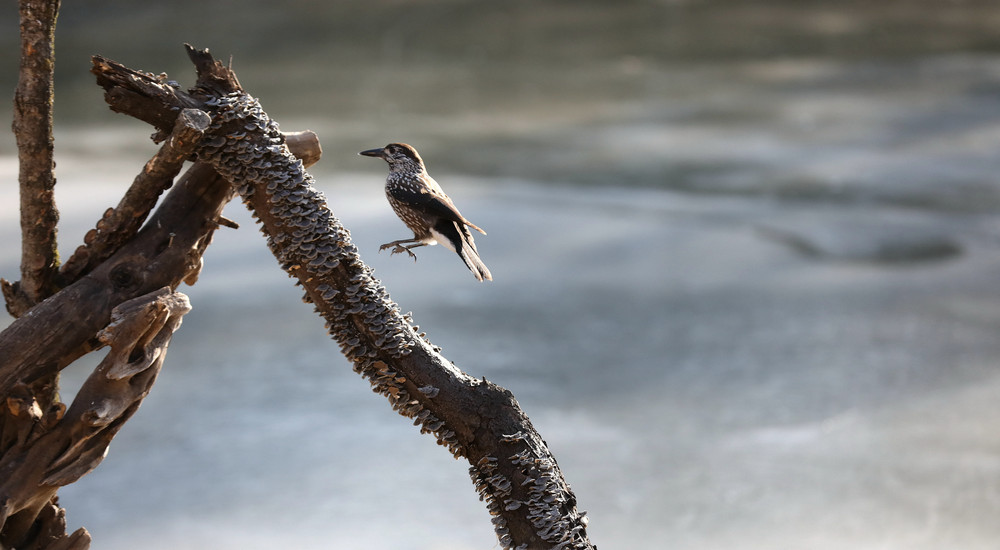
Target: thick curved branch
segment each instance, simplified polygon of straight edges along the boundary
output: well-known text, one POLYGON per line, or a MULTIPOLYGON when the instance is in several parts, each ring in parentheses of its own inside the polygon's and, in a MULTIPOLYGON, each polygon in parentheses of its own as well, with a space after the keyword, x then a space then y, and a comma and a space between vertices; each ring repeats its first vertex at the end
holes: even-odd
MULTIPOLYGON (((253 98, 239 92, 210 99, 205 105, 213 110, 213 122, 197 155, 235 185, 245 204, 251 209, 281 266, 306 290, 304 300, 314 303, 343 352, 380 393, 386 396, 396 411, 412 420, 456 456, 467 458, 475 486, 488 505, 498 537, 504 548, 594 548, 587 537, 585 514, 577 510, 575 496, 564 479, 552 454, 508 390, 462 372, 417 332, 359 256, 348 232, 331 213, 322 194, 313 187, 313 179, 289 152, 282 135, 253 98)), ((179 106, 170 103, 169 94, 148 94, 111 88, 106 95, 110 98, 133 95, 163 99, 161 121, 179 106)), ((95 72, 103 71, 107 60, 95 60, 95 72)), ((118 80, 128 87, 128 79, 118 80)))
POLYGON ((15 91, 13 128, 18 149, 22 241, 21 280, 18 285, 4 285, 3 292, 15 315, 47 297, 56 290, 57 262, 56 226, 59 218, 54 199, 54 172, 52 122, 53 71, 54 63, 54 30, 60 0, 20 0, 20 20, 21 50, 19 80, 15 91))
POLYGON ((277 129, 251 97, 240 95, 223 98, 199 155, 237 185, 241 197, 261 223, 270 248, 285 270, 305 288, 305 300, 314 304, 355 369, 369 379, 377 391, 386 396, 396 411, 410 418, 457 457, 468 458, 476 488, 487 502, 501 544, 506 548, 591 548, 582 514, 576 509, 576 500, 548 448, 508 390, 462 372, 419 335, 360 258, 350 236, 328 208, 324 197, 313 186, 313 180, 283 145, 277 129))

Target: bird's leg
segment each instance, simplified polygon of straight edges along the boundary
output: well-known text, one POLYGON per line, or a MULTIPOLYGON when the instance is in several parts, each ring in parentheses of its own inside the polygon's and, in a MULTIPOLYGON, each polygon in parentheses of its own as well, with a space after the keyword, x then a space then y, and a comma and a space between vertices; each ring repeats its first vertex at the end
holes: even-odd
POLYGON ((410 249, 422 246, 428 244, 421 240, 414 238, 410 239, 403 239, 380 245, 379 252, 388 248, 394 247, 390 253, 390 255, 404 252, 411 256, 416 261, 417 257, 410 249), (404 244, 410 246, 403 246, 404 244))
POLYGON ((415 243, 419 243, 421 240, 414 238, 408 239, 402 239, 383 244, 379 248, 380 253, 381 251, 391 247, 395 247, 393 253, 401 252, 404 247, 400 245, 415 243))

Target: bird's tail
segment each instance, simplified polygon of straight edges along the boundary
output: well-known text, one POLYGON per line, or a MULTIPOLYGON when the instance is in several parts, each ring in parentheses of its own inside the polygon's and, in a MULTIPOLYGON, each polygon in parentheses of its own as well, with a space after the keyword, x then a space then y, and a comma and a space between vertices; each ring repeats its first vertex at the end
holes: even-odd
POLYGON ((470 270, 479 281, 487 280, 492 281, 493 279, 489 270, 480 257, 471 239, 471 234, 469 236, 468 246, 462 248, 459 253, 463 261, 470 270))
POLYGON ((457 253, 478 281, 493 280, 491 273, 481 259, 470 231, 464 224, 443 220, 432 228, 432 233, 437 240, 457 253))

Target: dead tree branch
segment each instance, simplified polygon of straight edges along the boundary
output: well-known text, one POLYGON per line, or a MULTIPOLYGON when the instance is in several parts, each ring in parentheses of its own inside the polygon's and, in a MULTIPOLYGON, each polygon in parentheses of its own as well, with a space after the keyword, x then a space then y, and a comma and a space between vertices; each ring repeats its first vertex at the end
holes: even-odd
POLYGON ((55 183, 53 154, 52 109, 54 62, 54 31, 60 0, 20 0, 20 17, 21 53, 18 85, 15 92, 13 128, 18 149, 22 240, 21 281, 17 285, 3 284, 3 291, 13 315, 18 316, 36 303, 54 293, 57 288, 58 261, 57 256, 56 229, 58 214, 54 200, 55 183))
MULTIPOLYGON (((202 255, 219 223, 222 209, 232 196, 231 185, 206 164, 196 162, 173 187, 144 228, 112 256, 89 273, 33 309, 33 314, 16 320, 0 334, 0 388, 9 388, 19 381, 28 383, 58 371, 99 344, 91 340, 109 321, 112 308, 127 300, 166 286, 175 288, 182 282, 193 283, 201 267, 202 255)), ((318 157, 318 145, 306 139, 299 141, 302 156, 318 157)))
POLYGON ((6 547, 46 547, 54 541, 38 541, 39 529, 32 528, 43 509, 49 505, 58 488, 73 482, 92 470, 103 460, 109 443, 120 428, 135 412, 153 384, 162 364, 171 337, 190 308, 186 295, 164 289, 127 301, 114 309, 110 324, 97 336, 102 343, 111 347, 110 352, 80 389, 68 411, 60 406, 43 411, 26 387, 7 397, 2 436, 5 451, 0 459, 0 469, 5 475, 0 481, 0 542, 6 547))
POLYGON ((75 281, 82 275, 89 272, 109 257, 136 233, 155 205, 160 195, 171 186, 186 160, 190 157, 210 122, 208 115, 196 109, 185 109, 179 115, 173 131, 157 153, 148 162, 115 208, 107 210, 95 228, 86 234, 84 243, 62 267, 63 279, 67 282, 75 281))
POLYGON ((57 372, 96 345, 90 340, 109 322, 112 308, 125 301, 165 286, 174 288, 200 270, 202 254, 217 226, 217 219, 230 194, 228 185, 203 186, 204 176, 197 181, 190 177, 182 180, 166 198, 150 224, 110 258, 84 277, 33 308, 32 315, 18 318, 0 336, 0 388, 8 388, 17 381, 29 383, 47 374, 57 372))
MULTIPOLYGON (((173 127, 162 128, 156 137, 170 140, 146 166, 117 208, 109 210, 60 278, 55 253, 55 225, 58 215, 52 200, 51 75, 51 36, 59 3, 48 0, 21 1, 23 49, 21 79, 15 104, 15 131, 19 145, 24 249, 21 282, 0 281, 9 311, 18 319, 0 334, 0 544, 0 548, 85 550, 91 538, 84 528, 66 536, 65 512, 57 506, 56 489, 90 472, 103 458, 107 445, 149 390, 160 368, 169 338, 187 307, 186 298, 169 290, 184 282, 193 283, 200 271, 202 255, 218 225, 235 225, 221 217, 222 208, 233 196, 232 186, 207 164, 197 162, 174 187, 145 228, 139 229, 159 195, 169 186, 210 120, 204 112, 192 109, 172 113, 173 127), (69 411, 57 398, 59 371, 83 354, 110 343, 112 352, 80 391, 69 411), (48 42, 30 42, 29 37, 46 38, 48 42), (38 260, 51 248, 51 260, 38 260)), ((206 64, 190 105, 201 105, 196 93, 226 94, 240 89, 234 75, 223 68, 206 64)), ((321 156, 315 133, 295 134, 296 153, 314 162, 321 156)))
MULTIPOLYGON (((176 288, 182 281, 193 283, 201 267, 201 257, 219 223, 222 208, 232 196, 231 185, 206 163, 195 163, 175 185, 144 229, 93 271, 34 308, 31 315, 22 316, 0 334, 0 384, 7 409, 0 409, 0 461, 6 461, 30 449, 33 465, 51 444, 65 449, 76 444, 82 459, 72 462, 62 460, 46 474, 46 480, 71 482, 70 478, 82 476, 100 461, 93 445, 109 440, 132 411, 119 416, 113 431, 105 429, 99 439, 76 430, 68 440, 31 438, 36 429, 50 426, 62 417, 64 405, 39 403, 38 394, 51 394, 57 372, 85 353, 109 342, 93 336, 112 321, 112 308, 130 298, 164 287, 176 288)), ((41 533, 34 540, 48 540, 52 543, 25 546, 50 550, 81 550, 88 547, 90 538, 82 529, 65 538, 65 514, 50 497, 55 490, 48 485, 35 485, 35 495, 28 496, 30 475, 7 469, 9 462, 0 462, 0 471, 7 472, 6 481, 0 475, 0 515, 7 504, 7 525, 0 521, 0 549, 21 535, 6 537, 6 533, 41 533), (21 482, 19 497, 6 485, 21 482)), ((304 132, 295 141, 298 155, 316 160, 320 156, 316 135, 304 132)), ((74 403, 98 402, 99 394, 84 387, 74 403)), ((105 411, 127 409, 127 401, 118 400, 118 406, 105 398, 105 411)), ((137 364, 120 363, 113 371, 116 377, 137 364)), ((135 360, 142 358, 134 347, 125 357, 135 360)), ((140 379, 135 375, 130 386, 140 379)))
MULTIPOLYGON (((463 373, 417 332, 359 256, 347 230, 337 221, 301 164, 289 152, 281 133, 255 100, 242 92, 208 96, 200 107, 211 112, 213 121, 198 151, 198 157, 234 183, 243 200, 260 223, 272 251, 282 267, 306 290, 304 300, 313 303, 345 355, 399 413, 411 419, 457 457, 467 458, 475 487, 487 503, 500 542, 504 548, 594 548, 586 533, 584 513, 577 510, 576 499, 547 446, 508 390, 463 373)), ((171 113, 188 106, 191 97, 165 91, 151 75, 137 81, 135 72, 102 58, 94 58, 94 70, 114 110, 132 115, 131 108, 154 109, 159 101, 159 114, 139 113, 133 115, 162 129, 172 127, 171 113)), ((201 73, 209 54, 188 49, 201 73)))

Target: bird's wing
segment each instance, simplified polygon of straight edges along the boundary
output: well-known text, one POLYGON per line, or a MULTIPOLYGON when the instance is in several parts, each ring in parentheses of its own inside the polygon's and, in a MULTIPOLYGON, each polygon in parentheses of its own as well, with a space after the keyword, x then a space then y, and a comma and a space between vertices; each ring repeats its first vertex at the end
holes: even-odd
POLYGON ((467 225, 486 235, 484 231, 464 218, 447 195, 440 195, 433 192, 419 191, 399 186, 395 186, 386 191, 395 199, 419 209, 431 216, 437 217, 467 225))

